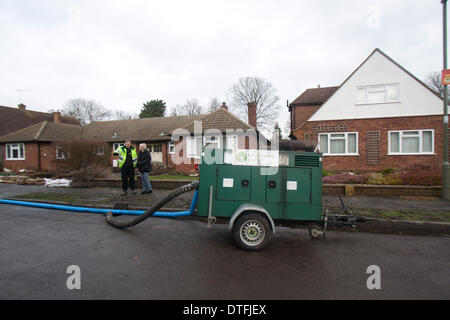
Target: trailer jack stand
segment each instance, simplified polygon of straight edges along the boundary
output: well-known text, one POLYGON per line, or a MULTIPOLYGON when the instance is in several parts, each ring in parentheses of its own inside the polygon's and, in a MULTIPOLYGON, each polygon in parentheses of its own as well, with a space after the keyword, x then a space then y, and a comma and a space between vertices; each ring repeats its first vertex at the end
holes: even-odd
POLYGON ((326 238, 326 231, 328 219, 328 202, 326 201, 325 207, 323 211, 322 218, 322 224, 321 228, 315 227, 309 229, 309 233, 310 235, 313 239, 317 239, 321 237, 322 237, 324 241, 326 238))
POLYGON ((214 225, 216 222, 216 217, 212 216, 210 217, 208 217, 207 220, 207 228, 211 228, 213 223, 214 225))

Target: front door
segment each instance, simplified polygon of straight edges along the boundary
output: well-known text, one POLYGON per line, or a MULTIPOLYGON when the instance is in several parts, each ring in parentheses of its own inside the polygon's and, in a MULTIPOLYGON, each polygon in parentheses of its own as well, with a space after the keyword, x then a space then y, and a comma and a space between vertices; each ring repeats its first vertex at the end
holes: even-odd
POLYGON ((147 147, 151 155, 152 161, 162 162, 162 144, 149 144, 147 147))

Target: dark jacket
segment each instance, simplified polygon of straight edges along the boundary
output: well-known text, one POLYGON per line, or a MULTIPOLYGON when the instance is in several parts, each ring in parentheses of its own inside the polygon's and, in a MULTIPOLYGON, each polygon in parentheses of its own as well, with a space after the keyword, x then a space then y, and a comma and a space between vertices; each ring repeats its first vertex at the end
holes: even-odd
POLYGON ((138 152, 138 156, 137 169, 141 172, 150 172, 151 170, 151 156, 149 151, 147 150, 142 151, 144 152, 140 151, 138 152))

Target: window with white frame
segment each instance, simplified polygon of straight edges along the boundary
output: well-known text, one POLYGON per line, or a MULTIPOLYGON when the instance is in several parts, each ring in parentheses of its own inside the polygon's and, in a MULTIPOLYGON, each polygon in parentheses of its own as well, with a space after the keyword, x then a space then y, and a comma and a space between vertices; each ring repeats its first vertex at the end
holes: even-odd
POLYGON ((399 84, 387 84, 385 85, 377 85, 371 86, 357 87, 357 104, 373 104, 382 103, 399 102, 400 99, 399 94, 399 84))
POLYGON ((201 136, 199 137, 187 137, 186 143, 187 147, 187 157, 190 158, 200 158, 201 156, 202 148, 202 144, 203 140, 201 136))
POLYGON ((174 141, 170 141, 168 145, 168 148, 169 154, 174 154, 175 152, 175 143, 174 141))
POLYGON ((104 155, 104 144, 98 144, 94 146, 95 152, 98 156, 100 156, 104 155))
POLYGON ((205 135, 203 138, 203 146, 206 148, 221 148, 221 137, 214 135, 205 135))
POLYGON ((158 152, 162 152, 162 145, 160 144, 154 144, 153 147, 153 152, 158 153, 158 152))
POLYGON ((434 154, 434 130, 430 129, 426 130, 413 130, 393 131, 389 131, 389 154, 393 155, 398 154, 434 154))
POLYGON ((319 141, 320 151, 325 155, 358 155, 358 133, 354 132, 344 133, 323 133, 319 134, 319 141))
POLYGON ((24 143, 18 143, 14 144, 6 144, 6 160, 25 160, 25 148, 24 143))
POLYGON ((113 143, 113 151, 115 151, 120 147, 125 145, 125 143, 113 143))
POLYGON ((61 145, 56 145, 56 159, 61 160, 65 159, 66 158, 63 152, 63 149, 61 145))
POLYGON ((237 149, 237 137, 234 135, 226 135, 225 138, 225 145, 224 149, 232 150, 237 149))

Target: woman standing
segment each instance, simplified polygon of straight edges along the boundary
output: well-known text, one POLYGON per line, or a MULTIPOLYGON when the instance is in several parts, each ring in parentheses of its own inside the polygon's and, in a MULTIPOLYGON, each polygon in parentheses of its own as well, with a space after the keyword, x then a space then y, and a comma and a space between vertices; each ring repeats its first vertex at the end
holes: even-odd
POLYGON ((152 193, 152 188, 151 184, 149 180, 149 173, 151 170, 151 156, 149 151, 148 151, 145 143, 141 143, 139 146, 139 152, 138 156, 137 169, 139 170, 141 178, 143 192, 142 190, 141 194, 149 193, 152 193))

